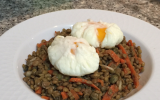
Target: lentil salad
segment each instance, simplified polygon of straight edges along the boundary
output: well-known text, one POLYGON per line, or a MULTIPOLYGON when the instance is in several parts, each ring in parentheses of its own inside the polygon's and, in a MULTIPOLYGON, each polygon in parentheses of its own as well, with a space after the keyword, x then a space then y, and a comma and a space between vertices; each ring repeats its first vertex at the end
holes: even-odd
MULTIPOLYGON (((126 96, 131 90, 136 89, 139 83, 138 81, 140 78, 139 73, 143 72, 144 70, 145 63, 142 61, 141 56, 142 51, 141 48, 134 43, 132 43, 132 40, 126 41, 125 37, 124 37, 122 42, 118 45, 115 47, 110 49, 102 48, 96 48, 97 53, 98 53, 100 58, 99 69, 93 73, 80 77, 67 76, 62 74, 52 66, 48 58, 47 49, 51 44, 54 39, 54 37, 49 40, 50 41, 42 40, 41 43, 37 44, 37 51, 33 51, 31 56, 29 54, 25 64, 22 65, 24 72, 25 77, 23 79, 34 92, 39 95, 43 98, 47 100, 118 100, 121 98, 126 96)), ((63 29, 62 32, 56 32, 56 35, 69 36, 70 36, 71 30, 72 29, 63 29)))

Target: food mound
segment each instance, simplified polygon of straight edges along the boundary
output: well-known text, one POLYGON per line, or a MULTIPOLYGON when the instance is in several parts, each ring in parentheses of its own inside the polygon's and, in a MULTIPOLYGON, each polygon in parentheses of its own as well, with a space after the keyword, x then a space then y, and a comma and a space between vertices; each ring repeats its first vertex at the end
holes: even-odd
MULTIPOLYGON (((80 37, 76 36, 75 28, 73 33, 71 29, 64 29, 60 32, 55 32, 56 36, 51 38, 49 41, 43 40, 37 44, 37 50, 32 52, 32 55, 28 55, 28 57, 26 60, 26 64, 23 64, 22 66, 24 70, 24 77, 23 79, 34 92, 39 95, 44 99, 49 100, 118 100, 124 97, 134 89, 138 87, 140 78, 139 74, 144 71, 144 67, 145 63, 141 60, 141 54, 142 52, 140 46, 136 46, 136 44, 132 42, 132 40, 127 41, 124 35, 121 41, 117 40, 118 42, 113 45, 108 45, 112 42, 106 42, 108 43, 101 46, 103 39, 97 36, 98 39, 94 39, 98 45, 92 45, 91 40, 83 38, 88 35, 84 35, 80 37), (75 33, 75 37, 70 36, 75 33), (96 40, 100 40, 99 42, 96 40)), ((111 26, 106 26, 106 27, 99 25, 103 28, 96 28, 102 32, 104 27, 106 29, 111 26)), ((115 34, 122 34, 118 27, 118 31, 108 30, 110 32, 120 32, 115 34)), ((86 27, 94 27, 92 26, 88 26, 88 22, 86 27)), ((107 34, 107 30, 103 38, 107 34)), ((89 24, 93 25, 92 23, 89 24)))
POLYGON ((72 76, 83 76, 87 74, 93 73, 94 72, 98 69, 99 65, 99 57, 97 53, 96 52, 95 48, 89 45, 89 44, 86 40, 82 38, 78 38, 70 36, 65 36, 67 37, 61 36, 56 36, 54 40, 51 45, 51 46, 48 47, 48 53, 49 59, 52 65, 62 73, 62 74, 72 76))

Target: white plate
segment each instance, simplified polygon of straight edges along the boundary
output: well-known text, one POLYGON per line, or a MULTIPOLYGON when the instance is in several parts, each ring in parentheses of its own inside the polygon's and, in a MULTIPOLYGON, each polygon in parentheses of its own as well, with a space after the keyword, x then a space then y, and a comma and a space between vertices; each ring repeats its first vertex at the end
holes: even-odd
POLYGON ((36 43, 40 42, 41 39, 48 39, 53 36, 54 31, 60 30, 63 28, 69 28, 75 23, 79 21, 85 21, 90 18, 96 21, 102 20, 102 21, 115 23, 119 25, 127 39, 132 39, 136 44, 141 46, 142 50, 142 59, 146 62, 145 70, 143 74, 141 74, 140 84, 139 88, 134 90, 130 95, 129 94, 127 100, 158 100, 160 92, 160 82, 159 78, 160 74, 160 52, 159 54, 160 48, 159 40, 160 34, 160 30, 157 28, 143 21, 133 17, 118 13, 100 10, 93 10, 81 9, 79 10, 70 10, 54 12, 42 15, 32 18, 17 25, 9 30, 3 35, 0 38, 0 96, 0 100, 40 100, 40 97, 30 90, 27 86, 22 80, 23 74, 21 65, 25 62, 25 58, 26 60, 28 54, 32 52, 35 48, 36 43), (134 92, 139 91, 136 93, 134 92))

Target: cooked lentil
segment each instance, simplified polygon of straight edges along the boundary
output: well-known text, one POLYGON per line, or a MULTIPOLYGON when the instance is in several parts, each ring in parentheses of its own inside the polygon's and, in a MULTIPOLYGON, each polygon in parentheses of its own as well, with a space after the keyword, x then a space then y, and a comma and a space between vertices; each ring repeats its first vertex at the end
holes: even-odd
MULTIPOLYGON (((54 37, 49 40, 50 41, 43 40, 40 42, 44 44, 41 47, 37 47, 37 51, 33 51, 31 56, 29 54, 25 64, 22 65, 24 72, 25 78, 24 76, 23 81, 27 83, 31 89, 40 95, 49 97, 49 100, 62 100, 61 92, 65 92, 68 96, 69 97, 65 100, 75 100, 75 96, 72 94, 71 90, 74 90, 77 94, 81 94, 79 96, 79 100, 101 100, 106 92, 108 95, 112 95, 113 91, 109 87, 112 85, 119 87, 119 91, 117 93, 113 94, 112 98, 109 99, 112 100, 118 100, 122 97, 126 96, 129 92, 135 88, 135 86, 131 72, 126 63, 122 64, 120 62, 117 66, 116 62, 110 65, 109 64, 115 61, 113 59, 109 54, 104 54, 104 52, 109 49, 95 48, 99 50, 100 64, 106 65, 110 67, 112 69, 109 69, 103 66, 100 66, 98 70, 91 74, 80 77, 67 76, 62 74, 52 66, 48 58, 47 51, 47 49, 51 44, 54 39, 54 37), (87 80, 86 84, 93 84, 98 87, 100 91, 94 89, 94 88, 80 82, 75 83, 73 82, 69 82, 70 78, 82 78, 87 80), (104 85, 102 87, 102 84, 98 82, 98 79, 103 81, 104 85), (40 93, 36 92, 40 90, 41 91, 40 93)), ((138 74, 144 71, 145 62, 141 62, 134 56, 137 55, 137 57, 141 58, 141 54, 142 52, 141 48, 134 43, 132 47, 130 43, 127 44, 125 36, 120 44, 125 48, 127 54, 123 54, 121 50, 117 46, 109 50, 113 50, 121 59, 125 59, 128 56, 134 69, 136 72, 138 74)), ((72 29, 63 29, 62 32, 56 31, 56 35, 70 36, 71 30, 72 29)))

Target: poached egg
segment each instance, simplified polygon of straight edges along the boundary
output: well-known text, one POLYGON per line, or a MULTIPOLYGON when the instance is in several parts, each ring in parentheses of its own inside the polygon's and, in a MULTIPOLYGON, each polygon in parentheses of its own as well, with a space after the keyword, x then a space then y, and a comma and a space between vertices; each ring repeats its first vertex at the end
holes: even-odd
POLYGON ((108 48, 116 47, 114 46, 117 45, 123 40, 123 32, 121 30, 116 24, 112 23, 108 23, 100 21, 99 22, 95 22, 91 20, 86 21, 88 22, 77 22, 77 23, 73 25, 71 35, 79 38, 83 38, 89 42, 89 44, 95 47, 108 48))
POLYGON ((97 53, 96 52, 95 48, 89 45, 89 44, 86 40, 82 38, 78 38, 70 36, 65 37, 63 36, 56 36, 54 40, 51 45, 51 46, 48 47, 48 53, 49 59, 52 65, 63 74, 65 75, 74 76, 83 76, 87 74, 93 73, 94 72, 98 69, 99 65, 99 57, 97 53))

